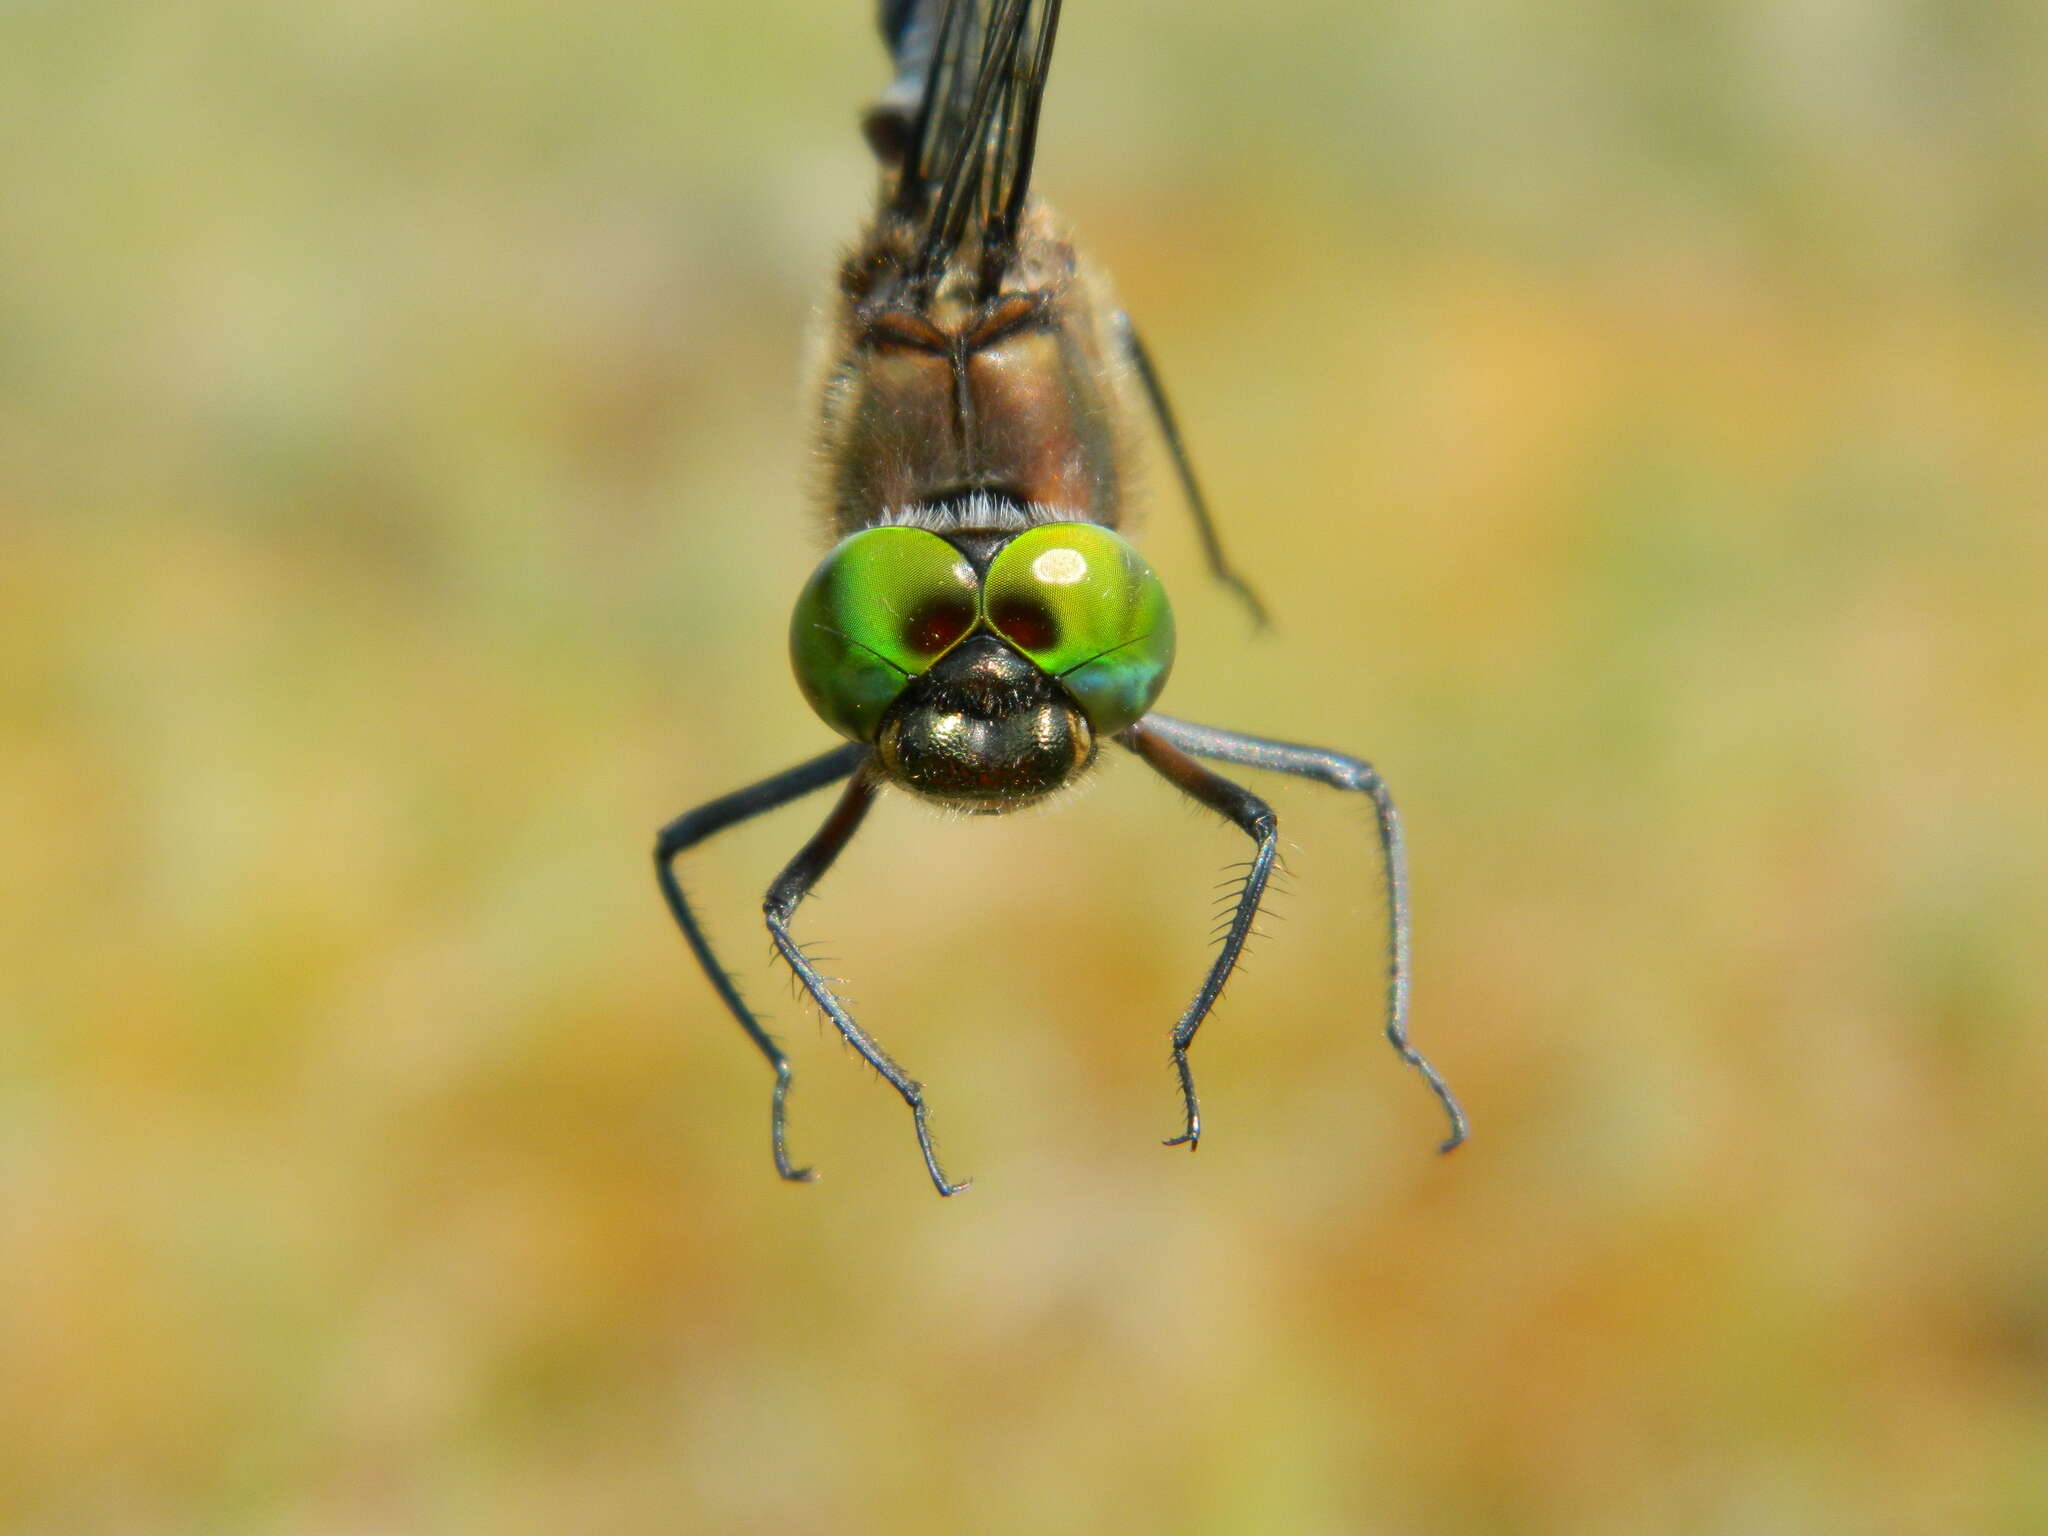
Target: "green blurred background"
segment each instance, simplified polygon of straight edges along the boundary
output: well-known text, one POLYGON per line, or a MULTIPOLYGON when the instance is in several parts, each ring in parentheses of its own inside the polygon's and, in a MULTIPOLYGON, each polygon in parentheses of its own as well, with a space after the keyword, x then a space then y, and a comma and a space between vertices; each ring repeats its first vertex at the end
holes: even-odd
POLYGON ((767 1077, 668 926, 647 863, 659 822, 826 745, 785 671, 786 608, 814 556, 798 366, 807 319, 869 193, 855 115, 886 74, 862 0, 163 4, 10 5, 0 19, 0 721, 0 965, 0 1526, 11 1532, 1799 1533, 2048 1530, 2048 1173, 2042 1153, 2048 749, 2048 10, 2031 0, 1072 4, 1039 174, 1147 327, 1233 549, 1280 615, 1261 639, 1210 582, 1161 466, 1149 545, 1181 608, 1173 712, 1371 755, 1407 809, 1417 878, 1418 1035, 1465 1095, 1475 1141, 1439 1163, 1435 1106, 1377 1038, 1377 888, 1360 808, 1308 785, 1268 782, 1290 840, 1291 895, 1196 1053, 1210 1133, 1198 1158, 1156 1145, 1178 1126, 1164 1040, 1200 969, 1212 885, 1243 845, 1124 761, 1048 812, 963 823, 892 796, 803 919, 879 1035, 925 1080, 962 1200, 933 1197, 900 1106, 785 991, 758 930, 759 893, 826 801, 729 835, 689 864, 718 935, 795 1050, 794 1145, 823 1181, 782 1188, 767 1162, 767 1077))

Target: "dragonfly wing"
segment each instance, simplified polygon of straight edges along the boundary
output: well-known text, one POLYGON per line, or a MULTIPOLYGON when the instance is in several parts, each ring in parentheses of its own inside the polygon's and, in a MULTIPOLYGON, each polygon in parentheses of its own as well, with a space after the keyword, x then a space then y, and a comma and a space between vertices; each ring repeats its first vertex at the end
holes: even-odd
POLYGON ((1013 245, 1029 189, 1039 117, 1060 12, 1060 0, 882 0, 878 20, 897 72, 891 86, 867 118, 869 140, 893 177, 885 200, 917 226, 919 274, 934 274, 969 243, 987 250, 1013 245))

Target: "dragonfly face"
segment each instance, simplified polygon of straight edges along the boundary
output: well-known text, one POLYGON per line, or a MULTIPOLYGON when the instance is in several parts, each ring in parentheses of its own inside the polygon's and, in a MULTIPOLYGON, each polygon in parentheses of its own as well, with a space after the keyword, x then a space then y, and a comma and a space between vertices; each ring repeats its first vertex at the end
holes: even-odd
POLYGON ((822 720, 850 739, 875 746, 877 766, 894 782, 953 808, 979 812, 1011 810, 1060 789, 1093 762, 1098 742, 1141 719, 1165 684, 1173 657, 1174 621, 1162 584, 1135 549, 1112 530, 1085 523, 1046 523, 1005 538, 976 568, 981 541, 952 542, 925 527, 883 526, 852 534, 826 556, 799 597, 791 623, 791 656, 799 684, 822 720))
POLYGON ((657 839, 657 875, 673 915, 720 997, 776 1072, 770 1129, 776 1169, 789 1180, 810 1176, 788 1160, 785 1137, 789 1063, 711 949, 674 873, 677 856, 721 829, 843 780, 839 805, 771 887, 764 908, 776 949, 820 1009, 909 1106, 927 1171, 941 1194, 954 1194, 932 1146, 923 1091, 859 1025, 789 933, 794 910, 856 833, 878 790, 893 785, 953 809, 995 814, 1043 799, 1087 771, 1109 739, 1244 832, 1256 845, 1217 956, 1171 1034, 1185 1127, 1168 1145, 1196 1145, 1202 1129, 1187 1052, 1249 939, 1277 853, 1277 822, 1263 800, 1195 761, 1199 757, 1297 775, 1368 796, 1382 848, 1388 900, 1387 1038, 1433 1088, 1452 1124, 1445 1151, 1462 1141, 1465 1121, 1446 1084, 1406 1039, 1408 917, 1400 826, 1378 773, 1358 759, 1149 714, 1172 669, 1174 615, 1158 578, 1122 533, 1133 443, 1148 409, 1168 448, 1213 572, 1263 620, 1261 605, 1225 561, 1155 372, 1109 289, 1030 190, 1036 135, 1061 0, 881 0, 881 25, 897 78, 864 123, 882 173, 877 213, 838 275, 818 401, 827 518, 838 541, 806 582, 792 613, 789 650, 802 693, 844 746, 678 818, 657 839))

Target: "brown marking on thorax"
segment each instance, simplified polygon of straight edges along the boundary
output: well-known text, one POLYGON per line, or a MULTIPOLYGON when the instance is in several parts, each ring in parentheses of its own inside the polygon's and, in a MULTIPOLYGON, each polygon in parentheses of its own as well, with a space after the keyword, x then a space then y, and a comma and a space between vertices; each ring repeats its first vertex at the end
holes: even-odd
POLYGON ((883 223, 843 268, 834 336, 824 381, 821 444, 832 525, 838 535, 867 526, 888 510, 978 490, 1064 508, 1079 518, 1118 525, 1126 471, 1124 363, 1113 341, 1114 304, 1040 208, 1027 218, 1016 255, 989 297, 977 293, 970 259, 947 269, 928 293, 908 280, 906 253, 883 223))

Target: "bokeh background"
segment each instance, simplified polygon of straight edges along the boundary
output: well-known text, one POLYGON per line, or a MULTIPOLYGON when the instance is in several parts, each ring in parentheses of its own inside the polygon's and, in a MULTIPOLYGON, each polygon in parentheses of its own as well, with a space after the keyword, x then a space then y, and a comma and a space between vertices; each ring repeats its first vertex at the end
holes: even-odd
POLYGON ((1091 1532, 1263 1533, 2032 1532, 2048 1528, 2048 952, 2048 305, 2048 12, 2032 0, 1072 4, 1039 171, 1150 333, 1231 545, 1280 615, 1262 638, 1211 584, 1159 467, 1149 546, 1181 608, 1174 712, 1371 755, 1408 811, 1417 883, 1418 1033, 1467 1098, 1475 1140, 1439 1162, 1434 1105, 1377 1038, 1378 897, 1361 810, 1307 784, 1269 783, 1290 839, 1291 893, 1197 1052, 1210 1133, 1198 1158, 1158 1148, 1177 1123, 1164 1037, 1202 966, 1211 887, 1242 846, 1125 761, 1049 812, 969 824, 892 797, 803 918, 879 1035, 926 1080, 961 1200, 932 1196, 900 1106, 786 993, 757 926, 758 895, 826 802, 730 834, 688 865, 718 936, 795 1051, 794 1145, 823 1181, 782 1188, 766 1156, 767 1077, 670 930, 647 866, 659 822, 824 746, 785 672, 786 605, 814 557, 798 369, 806 323, 870 185, 854 117, 886 73, 860 0, 10 5, 0 23, 0 827, 0 1526, 22 1533, 1091 1532))

